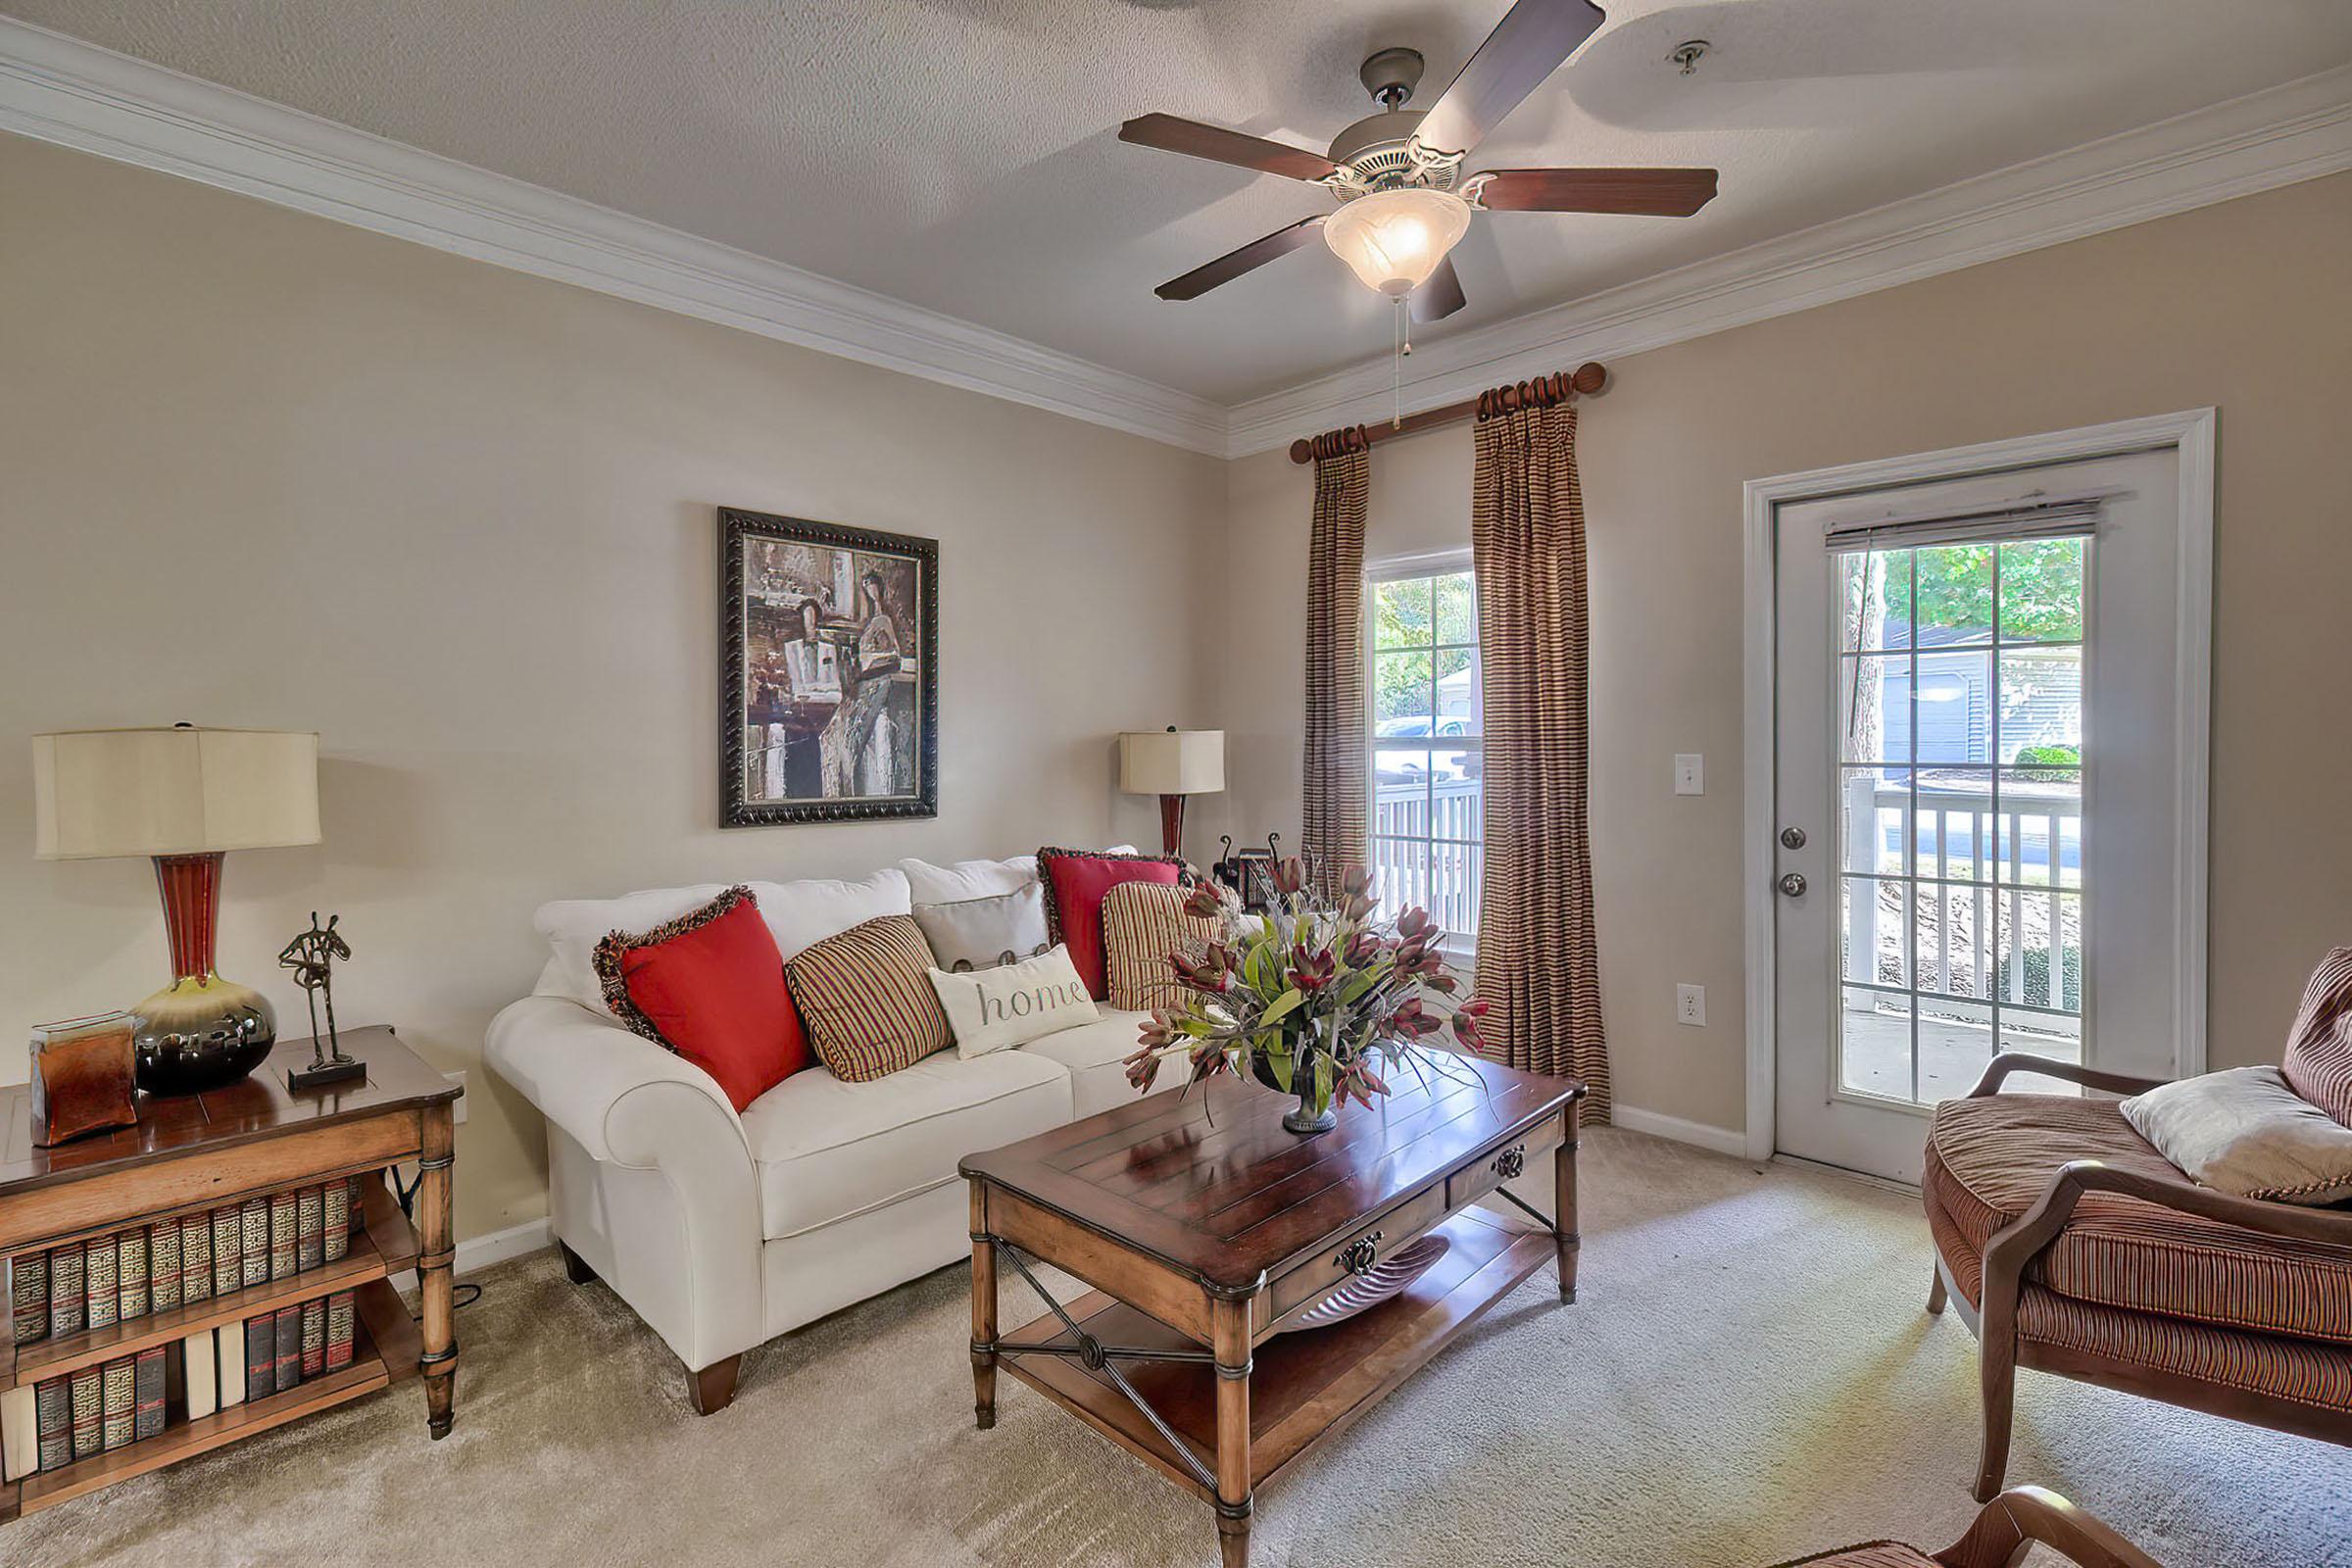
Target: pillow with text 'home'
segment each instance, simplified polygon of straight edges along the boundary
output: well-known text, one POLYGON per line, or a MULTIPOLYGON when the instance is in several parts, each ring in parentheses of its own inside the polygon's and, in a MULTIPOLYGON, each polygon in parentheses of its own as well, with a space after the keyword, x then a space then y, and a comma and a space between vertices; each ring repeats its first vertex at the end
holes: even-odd
POLYGON ((929 976, 954 1034, 958 1055, 967 1059, 1016 1046, 1099 1019, 1099 1010, 1073 966, 1065 947, 1055 946, 1039 957, 963 974, 932 969, 929 976))

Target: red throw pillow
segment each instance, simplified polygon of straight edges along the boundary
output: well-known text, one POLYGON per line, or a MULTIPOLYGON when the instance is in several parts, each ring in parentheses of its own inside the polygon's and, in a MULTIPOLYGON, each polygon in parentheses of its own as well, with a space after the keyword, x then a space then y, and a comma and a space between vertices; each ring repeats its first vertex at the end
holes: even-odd
POLYGON ((1140 881, 1167 885, 1181 884, 1185 874, 1181 859, 1044 848, 1038 854, 1040 879, 1043 884, 1050 940, 1064 944, 1075 968, 1096 1001, 1108 1000, 1108 984, 1102 905, 1111 888, 1125 882, 1140 881))
POLYGON ((702 908, 639 936, 612 931, 596 947, 595 963, 609 1007, 633 1031, 665 1047, 710 1073, 738 1111, 813 1059, 788 988, 778 948, 748 888, 734 887, 702 908))

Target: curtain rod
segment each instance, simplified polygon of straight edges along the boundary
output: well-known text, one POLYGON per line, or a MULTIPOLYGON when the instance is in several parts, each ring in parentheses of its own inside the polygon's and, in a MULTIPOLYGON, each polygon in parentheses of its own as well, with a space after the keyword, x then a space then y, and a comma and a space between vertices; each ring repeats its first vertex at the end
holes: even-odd
POLYGON ((1587 362, 1571 372, 1561 372, 1485 391, 1473 398, 1404 416, 1401 420, 1369 426, 1358 424, 1293 441, 1289 449, 1292 462, 1300 465, 1348 451, 1367 450, 1373 443, 1493 413, 1509 413, 1526 406, 1549 405, 1567 400, 1573 394, 1592 395, 1602 391, 1607 379, 1606 368, 1596 362, 1587 362))

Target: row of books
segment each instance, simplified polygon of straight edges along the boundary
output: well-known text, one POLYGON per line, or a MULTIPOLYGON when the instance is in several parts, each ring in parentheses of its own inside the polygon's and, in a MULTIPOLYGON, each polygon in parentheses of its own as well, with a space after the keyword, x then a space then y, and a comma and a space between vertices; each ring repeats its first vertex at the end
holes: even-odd
POLYGON ((170 1218, 104 1237, 12 1257, 8 1264, 13 1343, 19 1346, 117 1324, 298 1274, 348 1256, 350 1237, 361 1227, 361 1177, 255 1197, 239 1204, 170 1218))
POLYGON ((180 1341, 0 1394, 0 1481, 52 1470, 159 1436, 165 1431, 169 1351, 178 1360, 187 1420, 298 1387, 303 1381, 349 1367, 355 1358, 356 1292, 347 1290, 186 1336, 180 1341))

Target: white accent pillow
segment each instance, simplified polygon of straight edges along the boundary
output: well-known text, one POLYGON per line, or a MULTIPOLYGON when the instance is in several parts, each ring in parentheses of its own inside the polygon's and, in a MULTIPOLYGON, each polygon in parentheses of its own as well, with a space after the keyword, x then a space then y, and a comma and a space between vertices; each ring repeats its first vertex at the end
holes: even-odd
POLYGON ((1101 1014, 1063 946, 1057 945, 1045 954, 1019 963, 966 973, 929 970, 930 980, 947 1014, 959 1057, 969 1059, 1097 1020, 1101 1014))
MULTIPOLYGON (((602 1013, 608 1011, 593 960, 594 948, 610 931, 644 932, 682 916, 718 897, 730 884, 706 884, 675 888, 645 890, 611 899, 554 901, 540 906, 533 919, 537 930, 549 942, 554 956, 550 970, 543 973, 535 994, 566 996, 602 1013)), ((823 879, 783 883, 748 882, 782 957, 789 959, 815 942, 878 916, 912 913, 906 875, 895 869, 884 869, 858 882, 823 879)))
POLYGON ((916 903, 912 915, 933 953, 935 965, 951 972, 965 972, 996 967, 1042 956, 1050 945, 1042 883, 1032 880, 1012 892, 938 905, 916 903))
POLYGON ((2289 1088, 2279 1067, 2264 1065, 2218 1071, 2171 1083, 2120 1102, 2121 1113, 2156 1150, 2198 1184, 2236 1196, 2307 1205, 2329 1205, 2352 1197, 2352 1132, 2289 1088))

